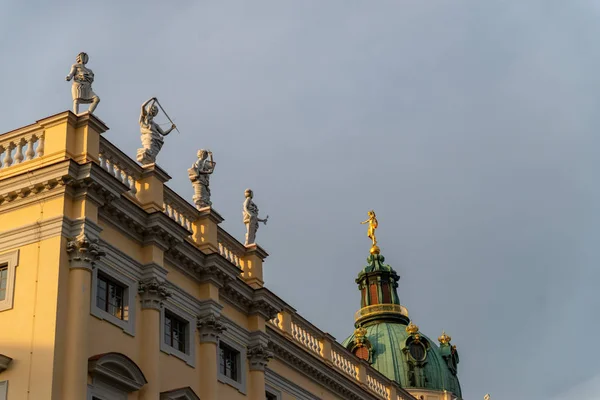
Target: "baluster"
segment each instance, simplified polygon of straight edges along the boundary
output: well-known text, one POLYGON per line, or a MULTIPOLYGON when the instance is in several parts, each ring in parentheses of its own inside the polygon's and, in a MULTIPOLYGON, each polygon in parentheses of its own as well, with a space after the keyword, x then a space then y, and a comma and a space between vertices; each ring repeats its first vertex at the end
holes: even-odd
POLYGON ((122 181, 121 176, 121 171, 119 165, 116 163, 114 163, 113 166, 114 176, 117 180, 121 182, 122 181))
POLYGON ((38 145, 36 151, 36 153, 38 157, 42 157, 44 154, 45 135, 43 134, 41 134, 38 138, 38 145))
POLYGON ((28 141, 27 144, 28 142, 26 153, 26 161, 31 160, 34 158, 35 154, 34 149, 35 137, 33 136, 31 136, 28 141))
POLYGON ((136 182, 132 175, 130 178, 130 189, 132 194, 135 195, 136 195, 137 191, 136 184, 136 182))
POLYGON ((107 167, 107 171, 110 175, 114 176, 114 174, 113 161, 109 158, 108 157, 106 161, 107 167))
POLYGON ((102 169, 107 170, 107 167, 105 155, 102 153, 99 154, 100 165, 102 169))
POLYGON ((24 158, 23 151, 23 139, 19 140, 16 147, 17 147, 14 158, 15 164, 18 164, 22 162, 24 158))
POLYGON ((14 149, 14 145, 11 141, 11 143, 9 143, 7 148, 6 149, 6 153, 4 158, 3 163, 5 166, 5 167, 9 167, 12 165, 13 161, 11 154, 13 149, 14 149))

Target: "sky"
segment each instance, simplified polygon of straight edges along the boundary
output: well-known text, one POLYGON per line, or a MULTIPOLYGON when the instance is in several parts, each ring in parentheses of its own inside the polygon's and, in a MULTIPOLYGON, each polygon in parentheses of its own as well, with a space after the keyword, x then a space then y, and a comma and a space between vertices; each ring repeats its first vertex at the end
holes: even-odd
POLYGON ((268 226, 260 226, 256 241, 271 254, 265 264, 265 284, 307 319, 341 341, 353 331, 353 316, 360 304, 355 277, 368 258, 369 242, 363 222, 372 208, 379 218, 378 240, 384 256, 400 275, 399 297, 422 332, 435 340, 444 328, 460 352, 459 374, 465 400, 482 399, 487 392, 495 399, 598 399, 600 370, 596 340, 600 327, 598 287, 599 281, 600 192, 597 181, 600 115, 600 46, 600 3, 595 1, 529 0, 381 0, 127 1, 77 2, 15 1, 0 2, 0 132, 8 131, 71 108, 71 84, 64 80, 79 51, 87 52, 95 75, 94 90, 102 99, 95 113, 111 128, 104 136, 134 159, 140 145, 138 121, 140 104, 155 95, 182 132, 168 135, 157 163, 173 177, 168 185, 191 202, 193 191, 187 175, 198 148, 212 149, 217 166, 211 180, 213 206, 225 219, 222 226, 243 241, 241 210, 245 188, 252 188, 262 215, 269 215, 268 226))

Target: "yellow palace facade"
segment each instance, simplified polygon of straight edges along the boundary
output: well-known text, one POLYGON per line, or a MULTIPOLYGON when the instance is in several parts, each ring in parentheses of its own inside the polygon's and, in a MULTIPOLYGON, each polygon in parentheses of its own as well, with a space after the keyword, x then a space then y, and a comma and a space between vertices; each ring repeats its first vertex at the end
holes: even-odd
POLYGON ((168 187, 169 175, 155 164, 143 168, 102 136, 108 127, 93 114, 65 111, 0 136, 0 400, 196 400, 231 399, 266 400, 317 399, 450 400, 458 398, 450 392, 421 389, 405 390, 333 338, 300 316, 293 307, 263 286, 263 264, 268 254, 258 245, 245 246, 219 227, 223 219, 213 208, 197 209, 168 187))

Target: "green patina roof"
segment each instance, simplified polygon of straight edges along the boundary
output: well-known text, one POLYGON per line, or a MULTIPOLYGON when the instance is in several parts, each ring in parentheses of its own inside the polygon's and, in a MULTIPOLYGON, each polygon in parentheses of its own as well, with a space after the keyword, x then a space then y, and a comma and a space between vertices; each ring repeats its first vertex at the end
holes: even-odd
MULTIPOLYGON (((430 346, 427 355, 425 365, 421 368, 414 368, 415 373, 423 373, 425 378, 420 381, 425 383, 415 386, 411 386, 409 356, 404 350, 410 334, 406 332, 406 325, 392 322, 381 322, 364 326, 367 331, 366 337, 372 346, 373 353, 372 358, 372 366, 390 379, 395 380, 404 388, 421 388, 440 391, 447 390, 462 398, 460 386, 458 379, 451 371, 446 361, 441 355, 448 352, 449 346, 442 348, 419 332, 421 339, 429 342, 430 346)), ((346 347, 354 341, 354 333, 342 343, 346 347)))

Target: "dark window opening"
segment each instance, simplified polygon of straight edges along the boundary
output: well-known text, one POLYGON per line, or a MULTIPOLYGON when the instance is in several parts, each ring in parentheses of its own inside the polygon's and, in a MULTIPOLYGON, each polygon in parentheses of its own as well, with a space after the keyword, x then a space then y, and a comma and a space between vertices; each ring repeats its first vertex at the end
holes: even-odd
POLYGON ((165 312, 164 335, 164 340, 166 344, 176 349, 181 352, 186 353, 186 338, 187 322, 168 312, 165 312))
POLYGON ((219 366, 219 370, 221 374, 235 381, 238 381, 239 377, 238 367, 240 355, 240 352, 227 345, 220 341, 219 348, 219 359, 220 361, 219 366))
POLYGON ((96 303, 97 307, 110 314, 122 320, 128 320, 127 309, 124 304, 124 298, 125 288, 107 276, 99 273, 97 281, 97 290, 96 303))

